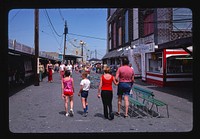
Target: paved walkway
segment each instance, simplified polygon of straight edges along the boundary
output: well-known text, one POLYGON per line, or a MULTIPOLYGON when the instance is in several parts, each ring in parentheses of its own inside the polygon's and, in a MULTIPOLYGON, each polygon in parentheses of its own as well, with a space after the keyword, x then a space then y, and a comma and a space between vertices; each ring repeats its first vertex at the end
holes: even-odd
MULTIPOLYGON (((125 133, 140 132, 190 132, 193 128, 193 112, 192 89, 188 88, 182 90, 184 91, 183 96, 180 96, 181 92, 178 88, 163 88, 150 85, 140 81, 140 79, 137 79, 136 84, 142 87, 153 91, 156 97, 157 98, 162 100, 168 104, 169 110, 169 118, 166 117, 166 108, 160 108, 161 116, 160 118, 143 116, 139 118, 134 117, 130 117, 126 119, 122 117, 117 117, 115 116, 114 120, 110 120, 104 119, 103 114, 103 108, 101 100, 97 98, 97 90, 98 84, 93 80, 93 86, 90 90, 88 99, 89 103, 89 112, 87 117, 82 117, 82 108, 80 98, 77 94, 79 90, 80 86, 79 85, 81 77, 79 73, 73 73, 73 77, 75 81, 74 111, 75 113, 74 117, 65 117, 64 112, 64 103, 61 97, 61 91, 60 78, 58 73, 54 73, 53 78, 54 79, 53 83, 48 83, 46 77, 42 83, 41 81, 39 86, 31 85, 10 96, 9 99, 9 130, 14 133, 107 133, 114 132, 112 133, 123 132, 125 133)), ((113 110, 117 112, 117 98, 116 91, 117 87, 114 85, 113 106, 113 110)), ((91 75, 97 80, 100 74, 91 73, 91 75)))

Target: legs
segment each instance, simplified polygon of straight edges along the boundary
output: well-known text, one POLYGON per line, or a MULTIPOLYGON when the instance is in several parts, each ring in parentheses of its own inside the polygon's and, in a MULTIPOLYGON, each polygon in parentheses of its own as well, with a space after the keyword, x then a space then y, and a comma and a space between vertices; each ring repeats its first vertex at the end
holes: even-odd
POLYGON ((42 79, 43 81, 42 72, 39 72, 39 80, 41 83, 42 79))
POLYGON ((65 102, 65 108, 66 116, 68 116, 68 96, 65 96, 65 100, 64 98, 65 102))
POLYGON ((127 117, 128 116, 128 112, 129 104, 128 95, 126 95, 125 94, 124 99, 125 112, 124 116, 127 117))
POLYGON ((112 111, 112 101, 113 95, 112 91, 102 91, 101 95, 102 99, 103 107, 104 116, 107 120, 107 118, 112 119, 111 117, 112 111))
POLYGON ((69 97, 70 101, 70 110, 69 115, 72 116, 74 115, 73 108, 73 95, 69 97))
POLYGON ((108 116, 108 106, 107 105, 108 101, 106 95, 107 94, 103 91, 102 91, 101 95, 103 106, 103 110, 104 116, 107 120, 108 116))
POLYGON ((65 96, 65 100, 64 98, 65 102, 65 108, 66 116, 68 116, 70 114, 70 116, 73 116, 73 96, 65 96), (68 111, 68 103, 70 103, 70 112, 69 114, 68 111))
POLYGON ((125 118, 128 117, 129 100, 128 96, 129 96, 132 85, 132 83, 130 82, 120 82, 118 85, 118 93, 117 91, 118 99, 118 114, 117 112, 118 116, 120 114, 120 110, 122 101, 122 97, 124 94, 124 101, 125 111, 124 116, 125 118))
POLYGON ((87 98, 81 97, 82 106, 84 113, 84 115, 82 116, 86 117, 87 116, 87 112, 88 106, 87 98))
POLYGON ((117 110, 118 114, 120 114, 121 105, 122 101, 122 95, 118 95, 118 112, 117 110))
POLYGON ((69 97, 70 101, 70 109, 74 110, 73 109, 73 96, 71 96, 69 97))

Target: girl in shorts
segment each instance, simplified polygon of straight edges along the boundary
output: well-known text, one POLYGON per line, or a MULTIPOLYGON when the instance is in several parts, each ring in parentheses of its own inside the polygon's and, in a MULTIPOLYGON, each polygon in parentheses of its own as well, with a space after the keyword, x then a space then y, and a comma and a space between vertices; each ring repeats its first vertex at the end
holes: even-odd
POLYGON ((65 106, 66 116, 72 116, 74 115, 73 108, 73 103, 74 87, 74 81, 72 77, 70 75, 70 71, 66 70, 64 74, 64 78, 61 79, 62 89, 62 98, 63 98, 65 102, 65 106), (70 100, 70 110, 68 113, 68 103, 70 100))

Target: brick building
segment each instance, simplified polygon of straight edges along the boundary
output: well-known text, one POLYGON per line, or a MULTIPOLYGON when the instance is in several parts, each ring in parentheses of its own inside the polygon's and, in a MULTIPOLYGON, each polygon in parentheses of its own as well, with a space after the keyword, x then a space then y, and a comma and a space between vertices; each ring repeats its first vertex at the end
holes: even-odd
POLYGON ((141 78, 142 80, 159 86, 163 86, 174 85, 181 82, 192 82, 192 65, 193 61, 192 52, 192 13, 190 9, 184 8, 124 8, 108 8, 107 25, 107 51, 106 55, 102 58, 103 62, 109 65, 120 65, 122 57, 127 57, 132 64, 134 68, 136 76, 141 78))

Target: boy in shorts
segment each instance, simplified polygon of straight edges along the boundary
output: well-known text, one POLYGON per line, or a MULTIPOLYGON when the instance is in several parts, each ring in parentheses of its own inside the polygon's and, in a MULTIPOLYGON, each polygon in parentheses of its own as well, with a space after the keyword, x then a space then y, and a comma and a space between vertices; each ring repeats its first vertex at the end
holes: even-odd
POLYGON ((80 89, 78 95, 79 96, 81 96, 81 100, 83 111, 83 116, 86 117, 88 112, 88 103, 87 99, 90 87, 90 81, 87 77, 87 73, 85 72, 83 72, 82 75, 82 79, 80 83, 80 89))

